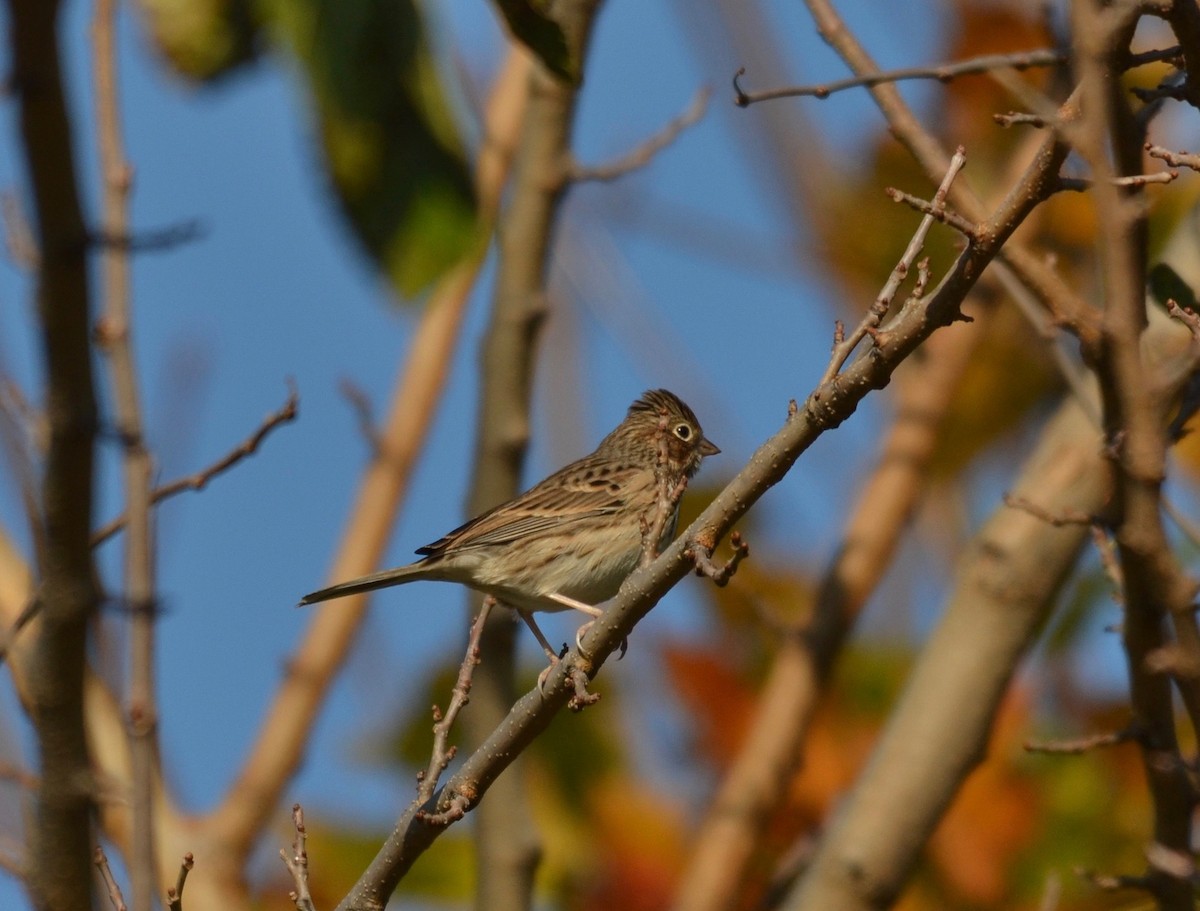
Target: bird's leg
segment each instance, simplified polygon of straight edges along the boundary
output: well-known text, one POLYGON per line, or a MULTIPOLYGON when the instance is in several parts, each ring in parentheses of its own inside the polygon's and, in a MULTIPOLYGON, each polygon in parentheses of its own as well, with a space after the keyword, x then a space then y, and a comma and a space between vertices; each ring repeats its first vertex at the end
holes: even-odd
POLYGON ((517 614, 533 634, 543 649, 550 662, 548 666, 540 673, 537 679, 537 687, 540 694, 545 696, 544 687, 546 678, 560 660, 557 654, 553 649, 529 612, 521 610, 516 610, 517 614))
POLYGON ((575 639, 576 647, 581 655, 590 660, 591 657, 582 646, 582 637, 594 622, 594 619, 600 617, 603 613, 602 609, 558 593, 552 593, 547 596, 551 600, 564 606, 584 613, 593 618, 581 626, 577 631, 575 639))

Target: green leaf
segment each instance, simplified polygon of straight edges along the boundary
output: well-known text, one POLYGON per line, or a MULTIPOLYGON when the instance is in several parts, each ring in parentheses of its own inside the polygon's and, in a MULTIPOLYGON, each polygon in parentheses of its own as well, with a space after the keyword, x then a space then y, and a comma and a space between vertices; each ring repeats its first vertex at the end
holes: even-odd
POLYGON ((250 0, 137 0, 145 25, 158 51, 178 74, 192 80, 203 82, 211 81, 228 74, 257 56, 258 29, 252 13, 250 0))
POLYGON ((1152 296, 1161 306, 1165 307, 1168 300, 1173 300, 1181 307, 1195 311, 1197 310, 1196 296, 1193 290, 1171 267, 1164 263, 1160 263, 1152 267, 1149 278, 1149 285, 1152 296))
POLYGON ((476 247, 479 236, 474 189, 454 119, 428 45, 425 26, 415 0, 266 0, 261 7, 278 42, 296 56, 313 98, 327 170, 335 195, 357 238, 404 298, 416 295, 476 247))
POLYGON ((561 26, 542 11, 533 0, 494 0, 515 38, 530 49, 552 73, 573 86, 580 84, 581 74, 580 61, 577 56, 572 56, 561 26))

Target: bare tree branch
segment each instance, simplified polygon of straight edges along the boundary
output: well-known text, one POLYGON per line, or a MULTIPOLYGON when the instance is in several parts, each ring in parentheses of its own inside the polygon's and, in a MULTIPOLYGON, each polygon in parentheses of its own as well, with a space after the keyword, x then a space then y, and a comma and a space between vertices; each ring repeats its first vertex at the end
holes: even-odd
POLYGON ((112 872, 104 848, 98 845, 95 849, 94 856, 94 863, 106 888, 109 899, 115 911, 128 911, 122 892, 112 872))
POLYGON ((18 95, 20 134, 33 203, 34 236, 40 254, 36 278, 38 308, 46 381, 45 397, 49 436, 40 497, 46 544, 39 557, 43 611, 30 681, 31 711, 42 777, 29 838, 30 889, 40 909, 68 911, 90 907, 92 794, 83 713, 83 680, 88 622, 99 601, 89 543, 93 483, 92 464, 97 415, 91 360, 86 245, 57 40, 59 4, 56 0, 9 0, 10 80, 18 95))
POLYGON ((1048 48, 1024 52, 984 55, 952 63, 930 66, 905 68, 853 77, 821 84, 779 88, 747 93, 740 87, 740 79, 745 73, 745 68, 739 69, 733 79, 734 103, 740 107, 747 107, 758 102, 790 97, 812 97, 824 99, 837 92, 860 87, 872 87, 909 80, 932 80, 947 82, 961 76, 982 74, 999 69, 1021 70, 1037 67, 1062 66, 1069 62, 1069 53, 1048 48))
MULTIPOLYGON (((294 384, 289 382, 289 395, 282 408, 266 417, 253 434, 213 464, 193 474, 174 480, 154 489, 151 496, 153 506, 182 492, 203 490, 211 480, 229 470, 245 458, 255 453, 268 435, 281 425, 294 421, 298 415, 299 396, 294 384)), ((95 531, 91 538, 93 546, 97 546, 125 528, 129 518, 125 515, 121 515, 95 531)))
MULTIPOLYGON (((131 314, 128 251, 107 245, 102 254, 105 311, 97 329, 98 347, 108 354, 118 430, 123 448, 123 469, 127 522, 124 601, 130 606, 130 680, 128 718, 133 768, 131 797, 133 824, 131 851, 125 859, 131 876, 133 911, 151 911, 158 888, 154 802, 158 755, 157 695, 155 677, 155 544, 152 520, 152 460, 143 435, 139 389, 131 342, 131 314)), ((128 202, 134 171, 126 158, 120 122, 116 52, 116 0, 97 0, 92 23, 93 67, 98 143, 103 192, 103 221, 105 233, 119 236, 128 232, 128 202)))
POLYGON ((280 848, 279 855, 292 877, 295 888, 289 895, 298 911, 316 911, 308 883, 308 858, 306 845, 307 835, 302 807, 298 803, 293 806, 292 813, 295 836, 291 853, 280 848))
POLYGON ((189 852, 183 857, 175 884, 167 889, 166 897, 168 911, 182 911, 182 901, 184 889, 188 875, 194 866, 194 856, 189 852))
MULTIPOLYGON (((1169 677, 1153 670, 1152 659, 1169 645, 1164 619, 1174 625, 1177 646, 1200 658, 1200 637, 1191 607, 1197 588, 1177 563, 1162 522, 1162 485, 1165 478, 1170 399, 1163 394, 1159 365, 1146 362, 1142 338, 1147 326, 1144 285, 1147 272, 1145 208, 1135 189, 1117 186, 1114 179, 1140 169, 1144 141, 1112 71, 1113 62, 1124 53, 1137 22, 1136 10, 1102 7, 1088 0, 1072 4, 1072 22, 1078 48, 1077 70, 1083 90, 1083 115, 1069 135, 1093 173, 1105 301, 1102 336, 1096 368, 1104 411, 1104 427, 1116 473, 1113 533, 1119 554, 1124 605, 1123 638, 1127 655, 1134 725, 1141 733, 1142 756, 1154 809, 1154 841, 1172 851, 1190 852, 1191 820, 1196 798, 1179 751, 1169 677)), ((1146 872, 1147 887, 1163 911, 1182 911, 1193 906, 1193 889, 1188 881, 1150 865, 1146 872)), ((1175 679, 1194 727, 1200 731, 1200 682, 1175 679)))
POLYGON ((682 132, 703 118, 712 93, 710 89, 704 88, 697 92, 687 110, 664 126, 659 132, 620 159, 605 165, 586 166, 572 161, 567 170, 567 179, 573 182, 592 181, 612 181, 647 166, 660 152, 675 142, 682 132))

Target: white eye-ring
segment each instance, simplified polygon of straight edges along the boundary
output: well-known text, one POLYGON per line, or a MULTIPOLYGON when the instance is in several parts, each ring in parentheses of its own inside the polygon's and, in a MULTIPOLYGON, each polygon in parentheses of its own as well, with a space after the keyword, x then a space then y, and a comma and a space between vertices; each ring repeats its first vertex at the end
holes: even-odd
POLYGON ((674 429, 675 435, 681 440, 686 441, 690 439, 692 435, 692 429, 687 423, 680 423, 674 429))

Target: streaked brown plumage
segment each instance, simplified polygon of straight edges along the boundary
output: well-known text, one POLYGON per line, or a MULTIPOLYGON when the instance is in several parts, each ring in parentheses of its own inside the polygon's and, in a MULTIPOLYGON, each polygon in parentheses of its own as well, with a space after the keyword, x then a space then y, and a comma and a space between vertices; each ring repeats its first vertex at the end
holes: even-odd
MULTIPOLYGON (((660 489, 657 472, 662 471, 669 485, 696 473, 703 458, 720 450, 706 439, 692 410, 672 393, 661 389, 648 392, 632 404, 624 421, 605 437, 593 453, 564 467, 519 496, 489 510, 416 552, 425 556, 418 562, 369 575, 308 594, 301 601, 302 605, 419 580, 454 581, 495 597, 500 603, 516 610, 530 625, 545 648, 550 649, 529 615, 535 611, 557 611, 574 608, 596 616, 596 605, 611 598, 638 563, 642 549, 643 523, 653 522, 660 489), (660 470, 660 451, 665 458, 660 470)), ((678 508, 665 525, 660 547, 674 536, 678 508)))

